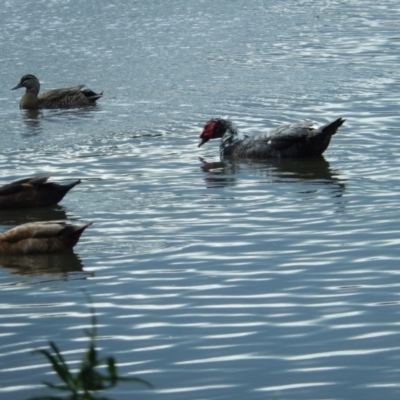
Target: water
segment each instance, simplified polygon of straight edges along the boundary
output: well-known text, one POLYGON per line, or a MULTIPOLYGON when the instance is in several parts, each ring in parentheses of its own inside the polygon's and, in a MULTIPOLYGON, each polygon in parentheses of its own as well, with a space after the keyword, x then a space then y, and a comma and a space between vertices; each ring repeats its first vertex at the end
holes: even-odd
POLYGON ((400 40, 398 25, 400 7, 391 2, 354 1, 176 1, 154 2, 6 2, 2 9, 0 50, 2 65, 0 107, 2 184, 15 179, 45 173, 57 180, 83 179, 56 208, 0 213, 1 231, 25 221, 56 219, 95 222, 83 235, 73 255, 0 258, 0 276, 0 390, 1 398, 17 400, 48 393, 39 382, 56 380, 44 358, 30 353, 54 340, 75 368, 88 342, 84 331, 90 324, 90 310, 81 289, 90 294, 98 316, 100 354, 115 356, 121 375, 138 376, 151 382, 155 389, 121 383, 107 395, 117 400, 132 399, 132 392, 142 399, 397 399, 399 395, 399 214, 399 80, 398 59, 400 40), (347 119, 322 159, 220 163, 217 141, 196 148, 203 124, 211 117, 228 117, 246 134, 307 118, 322 123, 341 116, 347 119), (26 72, 38 76, 44 90, 84 83, 105 95, 94 110, 48 110, 34 114, 17 109, 22 91, 9 91, 26 72))

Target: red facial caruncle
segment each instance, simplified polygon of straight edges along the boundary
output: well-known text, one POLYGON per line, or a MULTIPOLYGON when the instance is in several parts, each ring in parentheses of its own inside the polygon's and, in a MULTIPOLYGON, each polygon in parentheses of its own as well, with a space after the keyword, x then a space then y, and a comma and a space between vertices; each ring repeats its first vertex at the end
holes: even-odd
POLYGON ((205 143, 211 139, 212 139, 213 135, 214 128, 216 123, 214 121, 210 121, 205 124, 203 131, 200 136, 201 139, 203 139, 199 142, 198 147, 200 147, 205 143))

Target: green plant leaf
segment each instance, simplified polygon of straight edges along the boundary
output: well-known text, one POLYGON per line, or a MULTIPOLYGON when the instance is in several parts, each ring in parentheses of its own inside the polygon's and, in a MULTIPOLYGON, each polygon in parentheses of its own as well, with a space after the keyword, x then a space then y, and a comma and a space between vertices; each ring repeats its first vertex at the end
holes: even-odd
POLYGON ((113 357, 108 357, 106 361, 107 365, 108 374, 109 374, 110 387, 112 387, 116 385, 118 381, 117 369, 115 363, 115 361, 113 357))
POLYGON ((65 382, 67 386, 73 388, 74 386, 74 380, 62 356, 57 347, 53 342, 49 342, 50 346, 56 354, 55 356, 48 351, 43 349, 35 351, 34 353, 38 353, 43 355, 49 360, 52 365, 54 370, 57 374, 61 380, 65 382))
MULTIPOLYGON (((48 342, 52 352, 45 350, 37 350, 33 352, 41 354, 49 361, 57 375, 64 384, 55 384, 47 382, 42 382, 49 388, 71 393, 68 400, 112 400, 108 398, 96 396, 89 392, 96 392, 111 388, 119 382, 132 382, 143 385, 149 388, 154 388, 149 382, 140 378, 132 377, 124 377, 118 376, 116 362, 113 357, 99 358, 96 347, 97 321, 95 310, 92 305, 90 297, 85 293, 91 306, 91 318, 92 328, 84 331, 89 339, 88 350, 84 353, 79 371, 74 376, 70 371, 60 351, 54 342, 48 342), (102 367, 104 374, 99 371, 97 367, 102 367)), ((29 398, 29 400, 67 400, 65 397, 46 396, 29 398)))

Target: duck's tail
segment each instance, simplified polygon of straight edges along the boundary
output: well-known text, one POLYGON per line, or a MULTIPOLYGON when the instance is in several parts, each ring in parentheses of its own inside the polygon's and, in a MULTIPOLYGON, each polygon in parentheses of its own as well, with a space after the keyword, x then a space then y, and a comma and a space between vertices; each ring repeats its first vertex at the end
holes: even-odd
POLYGON ((49 182, 42 186, 42 189, 54 194, 57 198, 57 203, 74 187, 80 183, 82 183, 81 182, 80 178, 79 180, 67 184, 54 182, 49 182))
POLYGON ((100 98, 103 96, 103 90, 101 93, 97 93, 93 91, 90 89, 83 89, 85 90, 81 90, 81 91, 90 102, 94 103, 100 98))
POLYGON ((65 191, 66 194, 69 190, 70 190, 77 185, 81 183, 81 180, 80 179, 78 180, 68 184, 60 184, 60 186, 62 186, 65 191))
POLYGON ((72 248, 76 245, 79 240, 81 235, 86 228, 91 225, 94 222, 90 222, 86 224, 79 226, 70 225, 66 225, 65 227, 59 234, 60 239, 64 242, 67 247, 72 248))
POLYGON ((335 120, 334 121, 320 127, 319 130, 322 134, 331 136, 335 134, 340 126, 346 121, 346 120, 342 118, 339 118, 335 120))
POLYGON ((39 192, 44 200, 45 205, 51 205, 59 203, 70 190, 82 181, 79 179, 67 184, 55 182, 48 182, 38 187, 39 192))

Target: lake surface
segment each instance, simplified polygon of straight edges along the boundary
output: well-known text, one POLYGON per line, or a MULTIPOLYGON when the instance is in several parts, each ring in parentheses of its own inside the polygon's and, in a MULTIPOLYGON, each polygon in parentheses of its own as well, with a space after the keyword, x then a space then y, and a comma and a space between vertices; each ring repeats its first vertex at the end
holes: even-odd
POLYGON ((78 222, 93 221, 71 255, 0 258, 0 398, 26 400, 29 396, 51 394, 40 382, 56 380, 44 358, 31 352, 55 342, 75 368, 88 344, 85 329, 90 326, 90 311, 83 290, 91 296, 98 318, 98 345, 101 355, 114 355, 122 375, 137 376, 152 382, 154 390, 125 383, 105 394, 116 400, 144 399, 181 400, 241 399, 398 399, 400 394, 400 133, 400 27, 400 7, 396 2, 344 1, 205 1, 29 1, 4 3, 0 17, 1 97, 1 184, 32 175, 51 174, 56 182, 83 179, 56 208, 0 213, 0 232, 17 224, 37 220, 63 219, 78 222), (227 117, 247 134, 308 118, 321 124, 339 117, 347 118, 321 160, 274 160, 263 162, 220 162, 217 140, 197 149, 198 137, 205 122, 212 117, 227 117), (94 109, 48 110, 33 114, 17 108, 22 91, 8 91, 28 72, 39 77, 43 91, 84 83, 105 95, 94 109))

